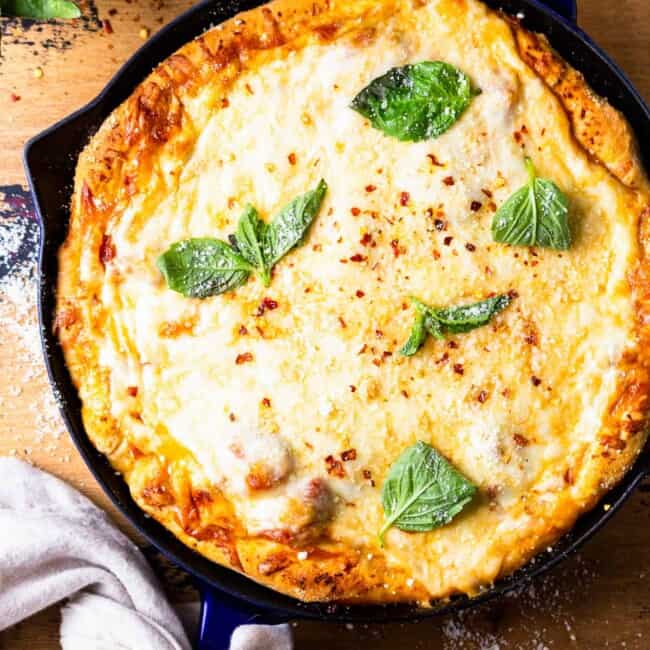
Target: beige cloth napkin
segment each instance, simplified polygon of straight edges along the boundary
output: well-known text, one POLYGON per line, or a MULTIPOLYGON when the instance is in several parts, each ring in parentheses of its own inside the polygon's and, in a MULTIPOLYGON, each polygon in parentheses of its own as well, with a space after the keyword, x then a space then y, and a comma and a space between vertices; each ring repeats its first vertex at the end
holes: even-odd
MULTIPOLYGON (((62 610, 61 643, 64 650, 188 650, 191 646, 179 618, 167 601, 154 574, 138 548, 110 522, 108 516, 85 497, 62 481, 17 459, 0 457, 0 631, 55 603, 68 599, 62 610)), ((231 642, 231 650, 289 650, 293 647, 289 626, 248 625, 236 630, 231 642)))

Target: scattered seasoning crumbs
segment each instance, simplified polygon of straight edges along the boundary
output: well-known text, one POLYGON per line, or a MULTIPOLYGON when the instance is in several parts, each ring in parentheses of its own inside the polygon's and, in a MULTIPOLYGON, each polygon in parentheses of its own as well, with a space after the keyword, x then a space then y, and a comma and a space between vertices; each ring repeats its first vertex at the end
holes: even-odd
POLYGON ((297 160, 296 155, 297 154, 293 153, 293 152, 288 155, 288 161, 291 165, 295 165, 297 160))
POLYGON ((470 209, 475 212, 479 211, 481 209, 482 205, 482 203, 478 201, 472 201, 470 205, 470 209))
POLYGON ((410 196, 409 192, 403 191, 400 195, 400 205, 404 207, 407 206, 410 200, 410 196))
POLYGON ((352 207, 350 210, 352 215, 355 216, 359 216, 361 211, 358 207, 352 207))
POLYGON ((237 355, 236 359, 236 363, 237 365, 241 365, 245 363, 253 361, 254 358, 252 353, 248 352, 246 352, 241 354, 237 355))
POLYGON ((453 365, 453 370, 456 374, 463 375, 464 373, 464 369, 463 364, 459 363, 457 363, 453 365))
POLYGON ((476 246, 473 244, 468 242, 468 243, 465 244, 465 248, 470 252, 474 252, 476 250, 476 246))
POLYGON ((112 34, 114 30, 113 29, 111 22, 107 19, 103 19, 102 21, 102 25, 103 29, 106 34, 112 34))
POLYGON ((357 290, 355 295, 356 295, 357 298, 362 298, 366 295, 365 294, 363 291, 359 290, 357 290))
POLYGON ((542 382, 543 381, 539 378, 533 375, 531 378, 531 381, 534 386, 539 386, 542 382))
POLYGON ((445 246, 449 246, 453 240, 453 237, 451 236, 446 236, 443 241, 443 242, 445 246))
POLYGON ((341 454, 341 459, 345 462, 353 461, 357 459, 357 454, 356 449, 352 448, 344 451, 341 454))
POLYGON ((443 179, 443 183, 448 186, 453 186, 455 183, 454 179, 452 176, 448 176, 444 178, 443 179))

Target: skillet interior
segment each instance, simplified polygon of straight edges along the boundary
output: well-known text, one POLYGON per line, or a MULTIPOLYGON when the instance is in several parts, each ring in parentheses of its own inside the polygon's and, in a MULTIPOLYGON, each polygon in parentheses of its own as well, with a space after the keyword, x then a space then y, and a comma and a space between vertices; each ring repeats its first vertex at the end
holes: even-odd
MULTIPOLYGON (((342 622, 379 622, 417 619, 474 605, 517 586, 557 564, 587 539, 608 520, 646 474, 650 465, 648 448, 622 481, 605 499, 612 507, 606 512, 600 505, 580 519, 572 531, 558 542, 552 551, 543 554, 511 576, 502 580, 475 598, 459 597, 435 609, 424 610, 404 605, 347 607, 336 605, 304 604, 263 587, 236 573, 218 566, 185 546, 168 531, 144 513, 131 498, 127 486, 90 442, 82 425, 79 399, 65 366, 62 352, 53 333, 53 321, 58 249, 66 235, 69 197, 71 193, 77 157, 84 145, 105 119, 128 96, 154 65, 209 27, 260 3, 254 0, 237 0, 230 2, 203 2, 162 30, 130 60, 94 102, 29 142, 25 150, 25 164, 41 222, 40 279, 39 311, 44 351, 50 377, 65 423, 85 461, 110 498, 140 532, 178 564, 209 585, 263 609, 281 611, 291 617, 322 618, 342 622)), ((584 71, 592 87, 625 114, 637 135, 646 168, 650 168, 650 112, 634 89, 606 57, 579 31, 532 0, 485 0, 487 4, 511 14, 524 13, 523 25, 531 30, 545 33, 562 56, 577 69, 584 71)))

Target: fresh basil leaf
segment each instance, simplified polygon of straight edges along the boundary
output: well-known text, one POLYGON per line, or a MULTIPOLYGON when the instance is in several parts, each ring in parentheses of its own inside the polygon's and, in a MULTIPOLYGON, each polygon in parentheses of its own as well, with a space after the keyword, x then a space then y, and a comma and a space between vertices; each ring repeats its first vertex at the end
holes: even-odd
POLYGON ((1 14, 7 16, 15 16, 24 18, 43 19, 53 19, 60 18, 73 19, 81 16, 81 12, 74 2, 63 0, 2 0, 0 3, 1 14))
POLYGON ((316 188, 298 197, 285 206, 282 210, 265 229, 262 242, 262 249, 266 265, 270 268, 292 249, 302 243, 311 223, 318 213, 327 190, 327 183, 322 179, 316 188))
POLYGON ((425 325, 425 315, 418 312, 408 340, 400 350, 400 354, 404 356, 412 356, 419 350, 426 340, 427 332, 425 325))
POLYGON ((527 184, 511 195, 495 214, 492 225, 493 239, 498 242, 521 246, 538 246, 562 250, 568 249, 571 244, 571 235, 568 224, 568 199, 553 181, 537 178, 531 159, 526 158, 525 162, 529 178, 527 184))
POLYGON ((425 61, 394 68, 375 79, 354 98, 351 104, 352 108, 371 121, 372 125, 386 134, 404 141, 421 141, 438 137, 455 123, 470 104, 472 98, 477 92, 473 90, 469 77, 452 65, 441 61, 425 61))
POLYGON ((187 297, 204 298, 229 291, 245 283, 252 269, 248 261, 223 241, 209 238, 195 238, 181 241, 174 244, 158 258, 157 265, 171 289, 180 293, 187 297))
POLYGON ((416 298, 410 298, 416 309, 416 318, 409 339, 399 352, 404 356, 413 356, 425 342, 427 332, 438 339, 443 339, 448 334, 456 334, 468 332, 486 324, 498 313, 507 307, 511 301, 511 297, 505 293, 474 303, 437 309, 432 308, 423 303, 416 298))
POLYGON ((435 310, 435 317, 444 331, 451 334, 465 333, 482 326, 486 324, 498 313, 507 307, 511 301, 511 297, 506 294, 501 294, 481 301, 465 305, 451 307, 435 310))
POLYGON ((236 233, 230 237, 231 244, 257 271, 260 274, 263 284, 268 287, 270 283, 270 273, 271 267, 267 263, 262 248, 262 243, 264 240, 266 231, 268 227, 260 217, 256 209, 252 205, 248 204, 239 220, 236 233))
POLYGON ((386 519, 379 533, 379 539, 382 546, 386 532, 393 526, 408 532, 426 532, 447 524, 470 502, 476 492, 477 488, 432 447, 421 440, 402 453, 392 466, 382 487, 382 502, 386 519))

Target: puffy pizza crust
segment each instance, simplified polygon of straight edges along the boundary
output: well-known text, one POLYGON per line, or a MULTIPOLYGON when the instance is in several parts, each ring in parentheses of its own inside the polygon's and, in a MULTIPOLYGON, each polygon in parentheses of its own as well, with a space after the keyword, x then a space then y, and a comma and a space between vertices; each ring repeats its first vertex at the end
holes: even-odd
MULTIPOLYGON (((68 238, 61 249, 56 323, 68 366, 82 401, 84 423, 91 440, 125 478, 137 503, 196 551, 277 590, 303 600, 354 602, 430 601, 457 593, 472 593, 517 568, 554 541, 622 477, 644 445, 648 390, 648 235, 649 193, 630 129, 621 115, 590 91, 583 78, 553 51, 544 37, 532 34, 473 0, 381 0, 329 1, 277 0, 207 32, 161 64, 108 119, 79 158, 68 238), (473 507, 444 529, 414 536, 391 529, 386 548, 379 548, 373 535, 381 516, 379 493, 384 474, 405 443, 385 428, 367 449, 385 448, 385 457, 355 444, 356 459, 349 465, 336 455, 292 487, 291 500, 282 492, 285 527, 260 525, 275 502, 264 502, 260 516, 253 510, 260 497, 234 488, 236 478, 220 483, 219 466, 191 451, 192 439, 181 440, 160 423, 142 382, 131 386, 125 359, 151 366, 124 316, 137 311, 120 288, 143 270, 138 265, 120 264, 120 251, 147 239, 149 262, 173 241, 158 241, 146 226, 170 195, 183 200, 184 174, 205 146, 206 133, 220 143, 211 121, 246 103, 242 98, 273 66, 289 67, 318 52, 335 51, 339 44, 362 55, 388 38, 408 51, 408 33, 433 18, 467 48, 486 51, 489 65, 498 60, 507 68, 509 82, 497 91, 510 110, 520 109, 531 121, 503 134, 535 158, 542 172, 562 184, 563 172, 575 180, 569 197, 584 210, 598 204, 597 187, 603 190, 602 218, 606 220, 618 264, 598 289, 621 308, 620 315, 605 314, 613 332, 603 331, 602 346, 611 345, 611 362, 599 379, 589 364, 593 347, 575 355, 587 384, 563 367, 556 376, 585 398, 566 414, 585 440, 573 441, 553 421, 537 443, 535 430, 503 438, 502 422, 494 439, 478 426, 436 438, 434 443, 478 483, 482 494, 473 507), (463 448, 471 449, 477 464, 471 466, 463 448), (525 478, 528 466, 537 468, 534 477, 525 478)), ((562 385, 541 387, 558 395, 552 398, 516 385, 529 377, 511 377, 512 394, 504 377, 477 375, 482 380, 474 386, 472 374, 494 341, 502 356, 497 370, 524 357, 531 373, 548 363, 537 342, 545 333, 535 331, 535 294, 530 303, 524 295, 495 326, 459 338, 465 370, 452 372, 449 352, 428 347, 410 361, 382 354, 408 331, 409 311, 387 316, 380 332, 366 361, 375 368, 353 394, 359 402, 350 412, 382 413, 382 391, 410 370, 419 378, 445 371, 446 383, 460 382, 452 397, 479 423, 490 421, 491 408, 519 412, 561 400, 562 385), (485 385, 489 401, 474 400, 485 385)), ((204 324, 193 300, 151 334, 151 338, 188 342, 204 324)), ((275 446, 272 426, 266 439, 275 477, 246 465, 248 485, 280 482, 293 470, 281 447, 275 446)), ((501 201, 515 188, 512 172, 485 192, 480 218, 488 238, 493 196, 501 201)), ((416 381, 417 393, 400 392, 413 406, 390 404, 405 419, 421 405, 424 437, 434 423, 424 404, 431 399, 416 381)), ((212 299, 252 312, 265 292, 252 280, 244 290, 212 299)), ((551 271, 558 253, 521 251, 520 274, 551 271)), ((243 200, 264 201, 252 188, 249 196, 234 198, 230 216, 214 215, 215 234, 232 230, 243 200)), ((287 263, 269 291, 289 291, 294 264, 287 263)), ((558 315, 575 318, 577 329, 601 313, 578 309, 558 315)), ((401 243, 418 248, 407 233, 384 253, 398 265, 401 243)), ((317 252, 308 245, 295 254, 295 266, 311 264, 317 252)), ((386 144, 353 113, 371 148, 386 144)), ((492 250, 497 268, 511 269, 513 250, 499 254, 492 250)), ((243 336, 239 321, 223 354, 238 350, 243 336)), ((580 290, 591 273, 587 254, 580 276, 567 276, 580 290)), ((310 240, 327 235, 321 223, 330 217, 327 201, 310 240)), ((333 451, 345 449, 346 437, 329 435, 333 451)), ((448 264, 467 264, 461 245, 448 264)), ((425 288, 427 265, 412 268, 425 288)), ((353 297, 341 297, 343 313, 350 307, 354 325, 353 297)), ((345 63, 331 60, 333 83, 345 63)), ((332 405, 313 404, 327 418, 332 405)), ((328 177, 332 191, 345 178, 328 177)), ((181 222, 174 241, 188 235, 181 222)), ((413 210, 408 217, 423 219, 424 210, 413 210)), ((571 286, 548 288, 566 292, 570 303, 571 286)), ((399 179, 393 179, 388 189, 399 192, 399 179)), ((309 189, 288 185, 293 195, 309 189)), ((274 330, 272 314, 262 326, 274 330)), ((421 150, 436 152, 436 140, 421 150)), ((365 293, 380 289, 373 279, 365 293)), ((300 461, 312 452, 294 451, 300 461)), ((251 404, 252 411, 276 406, 251 404)), ((238 468, 236 444, 231 467, 238 468)), ((443 294, 451 302, 458 300, 453 292, 443 294)), ((290 180, 292 169, 279 171, 290 180)), ((601 256, 593 264, 611 263, 601 256)))

